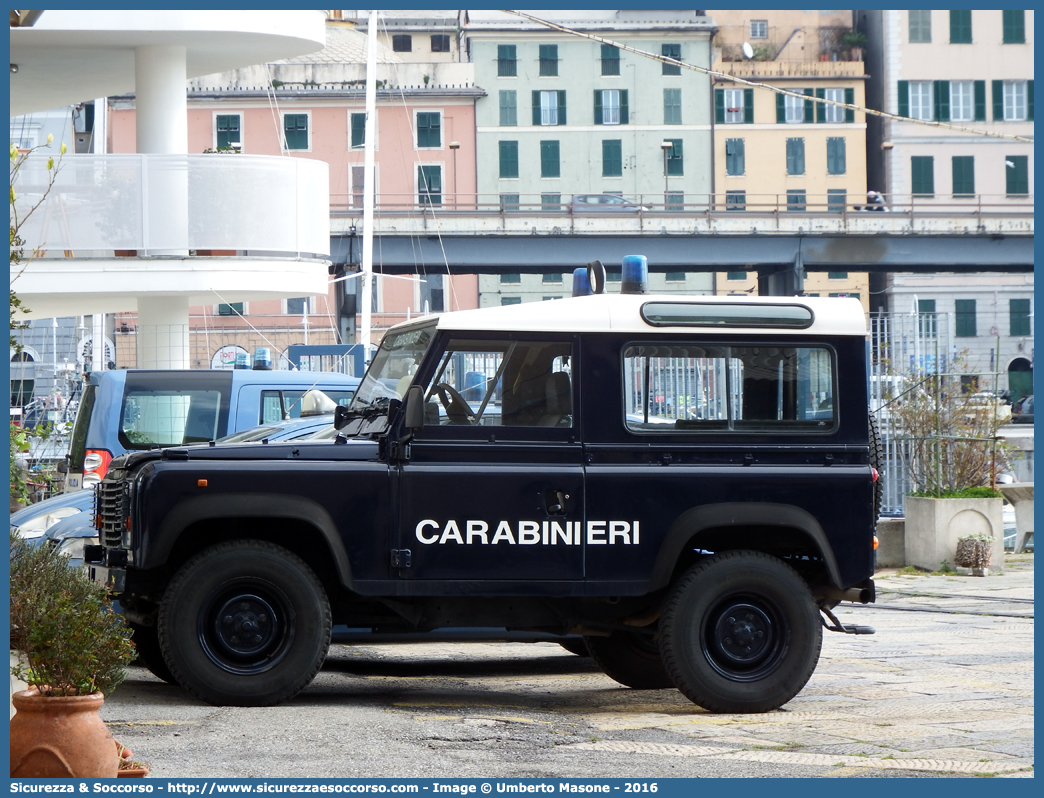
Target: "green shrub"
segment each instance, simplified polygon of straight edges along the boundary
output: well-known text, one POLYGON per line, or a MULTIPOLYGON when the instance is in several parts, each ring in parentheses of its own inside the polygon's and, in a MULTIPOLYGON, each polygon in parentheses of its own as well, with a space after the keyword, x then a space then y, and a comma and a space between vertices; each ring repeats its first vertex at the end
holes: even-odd
POLYGON ((915 497, 948 499, 951 498, 959 499, 964 498, 972 499, 979 498, 1003 498, 1003 494, 999 491, 988 487, 970 487, 962 489, 948 490, 924 491, 913 492, 908 495, 915 497))
POLYGON ((68 556, 59 554, 48 544, 33 546, 11 533, 10 628, 10 647, 24 653, 26 663, 12 667, 12 672, 45 695, 85 695, 100 691, 108 696, 125 677, 124 666, 135 657, 131 634, 122 617, 112 610, 105 590, 91 581, 83 570, 70 567, 68 556))

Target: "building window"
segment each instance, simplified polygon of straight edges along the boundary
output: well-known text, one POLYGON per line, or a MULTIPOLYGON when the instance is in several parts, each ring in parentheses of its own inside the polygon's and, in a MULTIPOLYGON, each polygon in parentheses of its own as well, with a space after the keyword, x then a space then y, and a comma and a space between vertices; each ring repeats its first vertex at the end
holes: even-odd
POLYGON ((522 303, 521 297, 501 297, 500 302, 501 306, 518 305, 522 303))
POLYGON ((729 281, 745 281, 747 278, 747 271, 730 271, 726 273, 726 279, 729 281))
POLYGON ((745 140, 741 138, 735 138, 731 139, 726 139, 725 145, 726 153, 726 175, 731 176, 740 176, 745 174, 745 140))
POLYGON ((950 43, 972 43, 972 33, 971 10, 949 10, 950 20, 950 43))
POLYGON ((955 307, 956 337, 973 337, 977 336, 976 312, 976 300, 972 299, 968 300, 961 300, 959 299, 955 301, 955 307))
MULTIPOLYGON (((811 123, 815 121, 815 104, 812 100, 797 96, 776 94, 776 123, 811 123)), ((814 95, 813 89, 795 89, 794 92, 810 97, 814 95)))
POLYGON ((541 210, 544 212, 558 212, 562 210, 561 203, 561 194, 556 193, 554 194, 541 194, 541 210))
POLYGON ((1006 156, 1005 161, 1006 183, 1006 194, 1011 195, 1029 195, 1028 172, 1028 156, 1006 156))
POLYGON ((827 137, 827 173, 830 175, 841 175, 846 173, 846 139, 843 137, 827 137))
POLYGON ((802 212, 806 210, 806 194, 805 190, 787 190, 787 211, 792 212, 802 212))
POLYGON ((215 118, 216 135, 215 140, 216 149, 230 149, 233 144, 241 144, 241 116, 238 114, 217 114, 215 118))
POLYGON ((620 76, 620 51, 616 46, 605 44, 601 44, 601 76, 620 76))
POLYGON ((841 280, 848 279, 848 272, 828 272, 828 279, 835 280, 841 280))
POLYGON ((622 177, 622 140, 602 140, 602 177, 622 177))
POLYGON ((513 90, 501 90, 499 93, 499 106, 500 110, 499 123, 502 126, 517 126, 517 92, 513 90))
POLYGON ((732 190, 725 193, 727 211, 744 211, 746 206, 745 199, 745 191, 737 190, 732 190))
POLYGON ((417 173, 418 181, 418 205, 442 205, 442 165, 436 164, 434 165, 419 165, 417 173))
POLYGON ((750 39, 768 39, 768 20, 750 20, 750 39))
POLYGON ((974 117, 974 81, 949 81, 949 121, 972 121, 974 117))
POLYGON ((952 156, 952 192, 954 197, 969 197, 975 194, 974 173, 974 156, 952 156))
POLYGON ((502 212, 512 212, 520 210, 520 194, 500 194, 500 204, 502 212))
POLYGON ((244 305, 243 301, 238 303, 222 304, 218 304, 218 316, 240 316, 244 315, 244 305))
POLYGON ((560 284, 563 282, 563 278, 562 273, 544 273, 542 276, 542 283, 546 284, 553 283, 560 284))
POLYGON ((521 284, 521 277, 520 273, 506 273, 500 275, 500 284, 521 284))
MULTIPOLYGON (((846 121, 845 114, 846 109, 840 106, 830 105, 825 105, 823 114, 825 123, 842 123, 846 121)), ((824 89, 824 98, 831 101, 841 103, 846 102, 845 93, 845 89, 841 88, 824 89)))
POLYGON ((392 48, 394 52, 412 52, 412 36, 407 34, 397 34, 392 36, 392 48))
POLYGON ((789 95, 783 95, 785 114, 784 122, 788 124, 801 123, 805 122, 805 99, 789 95))
POLYGON ((909 43, 931 43, 931 10, 911 10, 907 12, 909 16, 909 43))
POLYGON ((286 314, 295 316, 299 315, 303 315, 309 311, 309 301, 307 297, 289 298, 286 301, 286 314))
POLYGON ((1002 42, 1006 44, 1021 44, 1025 43, 1025 10, 1002 10, 1003 36, 1002 42))
POLYGON ((1030 299, 1009 299, 1010 333, 1011 336, 1027 336, 1031 335, 1030 299))
POLYGON ((540 142, 541 178, 556 178, 560 177, 560 154, 559 141, 553 140, 540 142))
POLYGON ((786 166, 788 175, 803 175, 805 172, 805 143, 803 138, 786 138, 786 166))
POLYGON ((911 190, 913 194, 922 197, 932 197, 934 193, 934 156, 911 156, 911 190))
MULTIPOLYGON (((681 61, 681 43, 666 43, 661 45, 661 54, 665 57, 671 58, 677 61, 681 61)), ((681 75, 681 66, 676 64, 669 64, 661 61, 662 71, 662 75, 681 75)))
POLYGON ((417 148, 438 148, 442 147, 441 136, 441 112, 417 112, 417 148))
POLYGON ((666 163, 668 176, 684 176, 683 157, 683 143, 681 139, 664 139, 672 144, 671 149, 667 151, 667 156, 666 163))
MULTIPOLYGON (((362 208, 364 204, 365 182, 365 164, 353 164, 349 166, 349 178, 352 207, 362 208)), ((379 194, 377 193, 379 185, 378 175, 379 171, 379 165, 374 163, 374 171, 375 201, 379 194)))
POLYGON ((664 105, 664 125, 678 125, 682 124, 681 92, 681 88, 665 88, 663 91, 664 105))
POLYGON ((715 120, 719 123, 753 123, 753 89, 715 89, 715 120))
POLYGON ((918 324, 920 336, 924 338, 935 338, 937 333, 936 302, 934 299, 919 299, 918 304, 919 324, 918 324))
POLYGON ((566 124, 566 92, 562 90, 546 90, 542 91, 533 91, 532 95, 533 109, 533 124, 541 126, 556 126, 566 124))
POLYGON ((351 148, 360 148, 365 146, 365 136, 366 116, 366 112, 358 113, 350 113, 350 122, 351 148))
POLYGON ((686 272, 666 272, 665 277, 666 282, 680 282, 684 283, 686 279, 686 272))
POLYGON ((444 276, 440 274, 432 274, 423 276, 419 285, 420 300, 421 307, 430 312, 437 313, 445 311, 445 301, 444 276))
POLYGON ((833 213, 839 213, 845 210, 847 195, 846 189, 827 189, 827 211, 833 213))
POLYGON ((446 53, 450 52, 450 38, 448 34, 432 34, 430 38, 431 42, 431 52, 442 52, 446 53))
POLYGON ((539 45, 539 76, 558 76, 558 45, 539 45))
POLYGON ((284 114, 284 133, 287 150, 309 150, 308 126, 308 114, 289 114, 284 114))
POLYGON ((930 121, 934 119, 933 110, 933 85, 931 81, 910 81, 909 86, 909 116, 915 119, 930 121))
POLYGON ((517 76, 517 58, 515 45, 498 45, 498 56, 497 61, 499 77, 513 77, 517 76))
POLYGON ((595 124, 608 125, 627 124, 629 115, 628 106, 628 90, 611 89, 609 90, 594 90, 594 118, 595 124))
POLYGON ((684 211, 685 207, 685 196, 683 192, 670 191, 665 193, 665 209, 668 211, 684 211))
MULTIPOLYGON (((997 84, 1002 82, 1003 88, 1003 121, 1025 121, 1032 118, 1032 114, 1027 112, 1027 94, 1031 96, 1033 92, 1027 92, 1028 85, 1032 85, 1032 81, 994 81, 994 88, 995 102, 996 104, 997 84)), ((995 120, 997 115, 995 110, 995 120)))
POLYGON ((518 144, 518 141, 499 141, 499 178, 519 178, 518 144))

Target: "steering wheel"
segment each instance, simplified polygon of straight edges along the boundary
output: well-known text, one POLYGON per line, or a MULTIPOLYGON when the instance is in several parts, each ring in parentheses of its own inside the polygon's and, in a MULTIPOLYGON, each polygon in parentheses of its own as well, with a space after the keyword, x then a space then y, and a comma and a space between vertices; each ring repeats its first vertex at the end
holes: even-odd
POLYGON ((472 424, 474 420, 474 414, 466 401, 451 385, 444 383, 440 383, 435 385, 435 391, 444 407, 451 424, 472 424))

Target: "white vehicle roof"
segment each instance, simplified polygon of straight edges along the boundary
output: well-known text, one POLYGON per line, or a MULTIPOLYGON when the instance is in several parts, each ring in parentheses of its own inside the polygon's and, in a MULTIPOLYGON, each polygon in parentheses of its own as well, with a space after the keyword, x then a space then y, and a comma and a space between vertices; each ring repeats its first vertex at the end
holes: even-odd
MULTIPOLYGON (((863 336, 867 334, 866 321, 861 303, 854 298, 710 296, 706 295, 601 294, 444 313, 437 316, 437 329, 467 331, 583 332, 685 333, 691 334, 695 331, 735 334, 846 335, 863 336), (747 326, 735 321, 725 324, 650 324, 642 315, 643 306, 662 304, 682 306, 713 316, 718 310, 726 314, 740 306, 756 309, 770 319, 769 323, 747 326), (771 323, 774 307, 777 313, 786 313, 795 307, 811 310, 811 324, 799 326, 771 323)), ((431 317, 396 325, 392 330, 429 322, 431 317)))

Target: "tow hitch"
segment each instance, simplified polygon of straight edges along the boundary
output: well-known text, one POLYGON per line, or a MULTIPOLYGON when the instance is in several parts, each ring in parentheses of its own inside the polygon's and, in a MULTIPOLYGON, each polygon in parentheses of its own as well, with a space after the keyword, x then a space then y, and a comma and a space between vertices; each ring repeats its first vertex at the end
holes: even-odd
POLYGON ((850 624, 846 626, 841 623, 831 611, 821 606, 820 610, 834 625, 827 624, 827 620, 821 617, 821 621, 825 629, 830 631, 848 634, 863 635, 870 635, 876 632, 875 627, 850 624))

